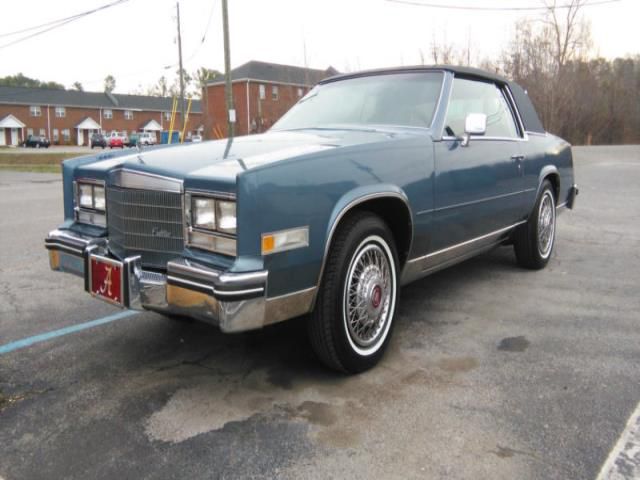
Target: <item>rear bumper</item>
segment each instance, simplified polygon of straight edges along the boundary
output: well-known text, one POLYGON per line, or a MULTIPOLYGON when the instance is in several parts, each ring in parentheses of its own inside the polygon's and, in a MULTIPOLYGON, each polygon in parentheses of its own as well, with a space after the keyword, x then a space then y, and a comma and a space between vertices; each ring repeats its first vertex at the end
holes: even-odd
POLYGON ((579 192, 578 186, 575 184, 570 188, 566 208, 573 209, 575 205, 576 197, 578 196, 579 192))
POLYGON ((573 209, 575 205, 576 199, 579 193, 579 189, 577 185, 573 184, 569 189, 565 201, 557 205, 557 210, 560 212, 566 209, 573 209))
MULTIPOLYGON (((147 271, 142 268, 139 256, 122 259, 124 284, 123 307, 138 310, 146 309, 163 313, 189 316, 219 326, 223 332, 236 332, 260 328, 266 325, 304 314, 310 310, 316 288, 307 289, 278 297, 267 298, 267 288, 268 272, 263 270, 243 273, 232 273, 214 269, 183 258, 177 258, 167 263, 166 272, 147 271)), ((84 236, 67 230, 53 230, 45 240, 45 246, 49 252, 51 270, 71 273, 84 279, 86 292, 91 292, 88 272, 91 258, 116 259, 108 252, 107 239, 84 236)))

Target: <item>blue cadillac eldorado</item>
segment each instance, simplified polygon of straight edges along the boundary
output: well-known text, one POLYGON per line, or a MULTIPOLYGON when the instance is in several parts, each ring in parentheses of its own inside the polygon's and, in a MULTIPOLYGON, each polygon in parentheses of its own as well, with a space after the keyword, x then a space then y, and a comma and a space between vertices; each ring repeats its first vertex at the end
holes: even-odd
POLYGON ((265 134, 181 146, 157 147, 145 151, 101 154, 63 162, 65 222, 45 238, 52 269, 80 275, 87 293, 122 307, 189 316, 218 325, 225 332, 246 331, 303 315, 317 356, 332 368, 353 374, 375 365, 390 341, 400 286, 502 244, 513 244, 518 264, 535 270, 546 266, 553 251, 557 210, 573 206, 576 195, 571 147, 567 142, 545 131, 524 89, 500 76, 469 68, 439 66, 390 69, 344 75, 321 81, 265 134))

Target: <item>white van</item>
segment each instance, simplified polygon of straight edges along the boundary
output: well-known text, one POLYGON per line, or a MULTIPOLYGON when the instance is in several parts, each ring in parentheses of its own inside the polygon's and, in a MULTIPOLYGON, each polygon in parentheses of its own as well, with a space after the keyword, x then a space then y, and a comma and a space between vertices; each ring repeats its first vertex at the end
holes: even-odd
POLYGON ((154 145, 157 143, 157 139, 155 135, 155 133, 149 132, 142 132, 141 134, 140 132, 138 139, 138 143, 141 145, 154 145))

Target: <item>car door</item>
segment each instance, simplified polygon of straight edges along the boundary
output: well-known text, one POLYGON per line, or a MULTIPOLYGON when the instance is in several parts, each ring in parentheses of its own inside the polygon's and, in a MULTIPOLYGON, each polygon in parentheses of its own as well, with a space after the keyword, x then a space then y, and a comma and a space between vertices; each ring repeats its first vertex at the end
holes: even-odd
POLYGON ((467 78, 455 77, 453 81, 442 140, 435 143, 435 173, 433 227, 431 251, 436 251, 469 242, 511 225, 520 220, 522 206, 523 158, 519 148, 523 133, 516 122, 513 109, 509 102, 506 87, 489 81, 467 78), (467 145, 462 140, 466 116, 473 113, 481 113, 487 116, 487 125, 485 134, 481 136, 471 136, 467 145))

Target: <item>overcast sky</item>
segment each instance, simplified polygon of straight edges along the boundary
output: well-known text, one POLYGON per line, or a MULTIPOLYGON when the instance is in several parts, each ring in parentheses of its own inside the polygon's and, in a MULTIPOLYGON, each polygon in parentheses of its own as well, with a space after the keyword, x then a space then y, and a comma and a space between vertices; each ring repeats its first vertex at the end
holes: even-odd
MULTIPOLYGON (((484 12, 435 9, 392 3, 385 0, 229 0, 232 68, 252 59, 305 66, 305 46, 308 67, 325 68, 331 65, 341 71, 420 63, 420 49, 429 62, 429 48, 434 38, 464 47, 470 35, 473 55, 477 59, 497 56, 511 38, 516 20, 525 15, 535 17, 539 13, 507 12, 484 12)), ((5 0, 0 15, 0 76, 21 72, 30 77, 56 81, 69 87, 75 81, 80 81, 86 90, 102 90, 104 76, 113 74, 117 80, 116 92, 123 93, 152 84, 164 73, 173 78, 177 61, 175 14, 175 0, 132 0, 13 46, 1 47, 15 38, 3 34, 77 13, 105 4, 110 0, 5 0), (163 67, 173 65, 169 71, 163 67)), ((183 31, 183 52, 186 70, 192 71, 201 66, 223 70, 221 6, 220 0, 180 0, 183 31), (200 43, 211 16, 205 43, 200 43)), ((640 36, 637 23, 640 16, 640 0, 622 0, 615 3, 585 8, 584 15, 591 21, 595 52, 607 57, 640 53, 640 36)), ((456 5, 519 6, 540 5, 539 0, 429 0, 433 3, 456 5)))

